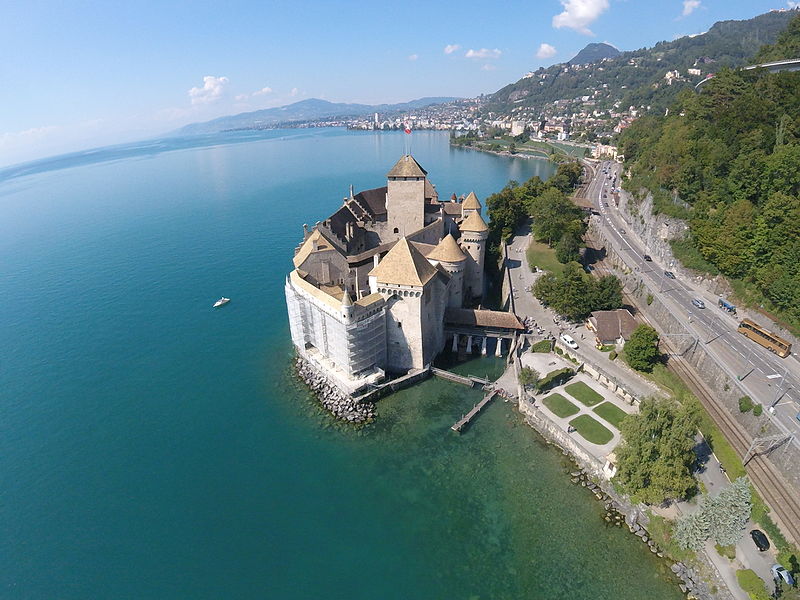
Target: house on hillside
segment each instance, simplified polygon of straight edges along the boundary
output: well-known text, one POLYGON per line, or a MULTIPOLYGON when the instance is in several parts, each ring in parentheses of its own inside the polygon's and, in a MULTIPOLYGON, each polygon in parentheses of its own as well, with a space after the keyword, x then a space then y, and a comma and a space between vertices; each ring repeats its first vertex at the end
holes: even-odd
POLYGON ((595 341, 598 346, 603 345, 611 345, 622 344, 629 339, 638 324, 630 312, 626 309, 618 309, 616 310, 598 311, 592 312, 587 321, 587 328, 595 333, 595 341))

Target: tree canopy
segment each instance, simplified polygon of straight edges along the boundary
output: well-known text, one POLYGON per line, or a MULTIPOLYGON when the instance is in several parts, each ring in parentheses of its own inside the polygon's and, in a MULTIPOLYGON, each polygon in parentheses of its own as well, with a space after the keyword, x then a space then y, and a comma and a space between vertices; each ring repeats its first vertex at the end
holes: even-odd
POLYGON ((670 400, 650 398, 641 401, 639 414, 627 417, 621 424, 622 442, 616 451, 618 469, 615 478, 624 491, 630 494, 637 500, 652 504, 658 504, 668 499, 685 498, 695 486, 691 468, 694 461, 694 450, 697 419, 695 412, 670 400))
MULTIPOLYGON (((647 116, 636 121, 620 135, 619 144, 634 174, 628 186, 652 190, 657 210, 688 219, 691 233, 687 241, 673 246, 678 259, 692 262, 692 256, 728 276, 743 281, 758 302, 782 313, 794 325, 800 324, 800 197, 800 72, 773 73, 723 69, 697 93, 684 90, 666 116, 647 116)), ((763 48, 758 61, 800 56, 800 16, 796 16, 775 45, 763 48)))
POLYGON ((660 354, 658 349, 659 337, 656 331, 650 325, 640 324, 633 332, 630 338, 625 344, 623 351, 627 363, 634 369, 645 372, 650 372, 660 359, 660 354))
POLYGON ((534 286, 533 292, 536 297, 552 307, 555 311, 571 320, 576 320, 586 317, 594 310, 608 310, 620 308, 622 304, 622 285, 614 275, 607 275, 597 279, 586 274, 581 266, 575 262, 566 263, 562 274, 546 273, 539 278, 534 286))

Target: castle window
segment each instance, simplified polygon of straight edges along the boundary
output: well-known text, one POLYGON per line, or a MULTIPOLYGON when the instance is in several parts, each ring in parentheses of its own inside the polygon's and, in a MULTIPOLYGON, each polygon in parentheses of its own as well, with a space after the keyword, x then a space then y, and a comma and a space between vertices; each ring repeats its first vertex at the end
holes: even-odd
POLYGON ((397 324, 398 328, 402 328, 402 324, 401 322, 397 322, 397 324))
POLYGON ((399 233, 399 230, 396 226, 393 231, 393 233, 399 233))

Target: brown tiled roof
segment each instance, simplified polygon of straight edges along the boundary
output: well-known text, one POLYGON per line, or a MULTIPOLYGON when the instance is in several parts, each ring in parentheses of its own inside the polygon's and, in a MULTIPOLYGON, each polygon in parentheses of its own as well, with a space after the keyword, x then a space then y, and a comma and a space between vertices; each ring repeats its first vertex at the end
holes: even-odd
POLYGON ((460 216, 462 213, 462 208, 460 203, 452 202, 443 202, 442 205, 446 214, 456 216, 460 216))
POLYGON ((445 322, 449 324, 471 326, 498 328, 520 330, 524 330, 524 326, 513 313, 489 310, 467 309, 447 307, 445 313, 445 322))
POLYGON ((394 166, 387 175, 388 178, 417 177, 425 177, 427 173, 417 162, 411 155, 403 155, 400 159, 394 166))
POLYGON ((638 324, 629 311, 625 309, 616 309, 618 310, 600 311, 591 312, 590 321, 592 327, 596 332, 596 337, 602 342, 613 342, 621 337, 625 340, 628 340, 638 324))
POLYGON ((356 218, 347 206, 341 206, 334 214, 329 217, 330 225, 330 229, 339 237, 346 240, 346 225, 349 221, 355 224, 356 218))
POLYGON ((368 275, 375 276, 380 283, 403 285, 423 286, 436 274, 436 270, 426 258, 403 237, 400 239, 368 275))
POLYGON ((376 188, 362 191, 355 195, 354 199, 368 212, 373 219, 387 215, 386 202, 386 196, 388 189, 385 185, 384 187, 376 188))
POLYGON ((464 231, 477 232, 488 231, 488 226, 478 212, 471 212, 465 220, 459 225, 459 230, 464 231))
POLYGON ((315 228, 302 245, 293 259, 293 263, 296 267, 300 267, 312 252, 321 252, 336 249, 330 240, 329 240, 315 228))
POLYGON ((466 256, 461 249, 451 234, 447 234, 431 252, 425 255, 430 260, 434 260, 454 263, 464 261, 466 256))

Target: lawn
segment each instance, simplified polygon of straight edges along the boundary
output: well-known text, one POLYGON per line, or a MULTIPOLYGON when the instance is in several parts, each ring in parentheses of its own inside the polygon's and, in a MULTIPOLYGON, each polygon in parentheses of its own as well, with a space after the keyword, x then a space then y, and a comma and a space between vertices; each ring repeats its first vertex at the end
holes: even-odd
POLYGON ((579 416, 572 420, 569 424, 576 429, 578 433, 591 443, 599 445, 605 444, 613 438, 613 434, 590 415, 585 414, 579 416))
POLYGON ((602 395, 595 391, 583 382, 576 382, 565 387, 565 390, 573 397, 585 405, 590 407, 603 402, 604 399, 602 395))
POLYGON ((538 267, 543 270, 558 274, 562 272, 564 265, 557 260, 555 256, 555 251, 546 244, 538 242, 532 240, 527 251, 527 257, 530 268, 538 267))
POLYGON ((559 417, 564 418, 571 416, 579 412, 579 408, 563 396, 557 393, 555 393, 548 396, 542 400, 543 403, 548 409, 559 417))
POLYGON ((622 421, 628 414, 617 406, 610 402, 605 402, 594 408, 593 411, 603 419, 618 429, 620 428, 620 424, 622 421))

